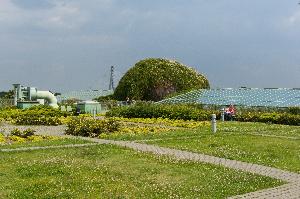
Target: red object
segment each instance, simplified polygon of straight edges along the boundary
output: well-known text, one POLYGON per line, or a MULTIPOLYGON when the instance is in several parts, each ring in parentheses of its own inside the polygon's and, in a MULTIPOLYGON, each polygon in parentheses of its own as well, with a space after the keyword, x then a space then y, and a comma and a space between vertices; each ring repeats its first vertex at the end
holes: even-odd
POLYGON ((236 110, 233 105, 230 105, 229 107, 225 109, 225 113, 233 115, 235 115, 236 111, 236 110))

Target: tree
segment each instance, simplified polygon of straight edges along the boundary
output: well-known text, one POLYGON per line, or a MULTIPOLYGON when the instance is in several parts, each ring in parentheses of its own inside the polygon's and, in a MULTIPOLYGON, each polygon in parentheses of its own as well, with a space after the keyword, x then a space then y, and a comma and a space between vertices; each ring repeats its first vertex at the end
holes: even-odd
POLYGON ((151 58, 142 60, 135 64, 135 66, 129 69, 126 74, 122 77, 114 93, 115 99, 120 100, 124 100, 128 97, 135 100, 150 100, 157 101, 163 99, 167 95, 177 92, 189 91, 194 89, 209 88, 209 83, 205 76, 201 74, 196 72, 196 70, 190 67, 184 65, 176 61, 158 58, 151 58))
POLYGON ((7 99, 12 99, 14 96, 14 91, 12 90, 11 90, 7 91, 8 92, 4 91, 0 92, 0 98, 7 99))

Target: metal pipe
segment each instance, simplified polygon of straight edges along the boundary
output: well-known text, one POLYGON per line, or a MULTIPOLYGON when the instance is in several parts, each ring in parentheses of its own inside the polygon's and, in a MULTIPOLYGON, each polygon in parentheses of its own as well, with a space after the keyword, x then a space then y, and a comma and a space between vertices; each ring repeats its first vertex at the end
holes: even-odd
POLYGON ((54 95, 54 94, 49 91, 37 91, 37 89, 35 88, 31 88, 30 91, 31 98, 32 100, 43 99, 47 101, 49 105, 50 106, 54 108, 58 108, 57 99, 54 95))

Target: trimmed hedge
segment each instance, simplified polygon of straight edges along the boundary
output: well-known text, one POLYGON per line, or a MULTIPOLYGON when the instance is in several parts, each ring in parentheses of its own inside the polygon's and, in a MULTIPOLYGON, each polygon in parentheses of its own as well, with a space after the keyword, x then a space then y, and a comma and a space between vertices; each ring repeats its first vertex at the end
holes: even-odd
MULTIPOLYGON (((180 119, 187 120, 206 121, 211 120, 211 115, 216 114, 218 119, 220 119, 220 111, 216 110, 211 110, 203 109, 201 105, 189 104, 165 104, 143 103, 138 103, 138 104, 130 106, 115 107, 105 114, 108 116, 115 117, 138 118, 159 118, 180 119)), ((285 112, 264 112, 244 111, 237 112, 235 119, 236 121, 247 122, 258 122, 278 124, 291 125, 300 125, 300 114, 294 114, 299 109, 294 109, 292 114, 289 109, 285 112)))
POLYGON ((51 107, 47 106, 35 106, 28 109, 20 110, 22 109, 10 108, 4 109, 0 111, 0 118, 7 121, 11 121, 16 124, 19 125, 58 125, 62 124, 60 120, 60 117, 65 117, 69 115, 71 115, 71 113, 65 112, 60 111, 59 109, 55 109, 51 107))
POLYGON ((241 113, 238 113, 236 117, 237 122, 238 121, 245 122, 260 122, 267 123, 280 124, 291 125, 295 125, 299 126, 300 124, 300 115, 296 114, 286 113, 278 113, 274 112, 270 113, 262 112, 245 112, 241 113))
POLYGON ((219 118, 220 114, 218 111, 204 110, 201 106, 192 104, 184 105, 185 104, 173 105, 165 104, 143 103, 138 103, 138 104, 130 106, 115 107, 105 114, 109 117, 115 117, 138 118, 163 118, 176 119, 189 120, 204 121, 211 120, 211 115, 216 113, 219 118))
POLYGON ((20 125, 37 125, 54 126, 61 125, 62 123, 59 117, 42 116, 33 114, 25 114, 18 116, 14 121, 15 124, 20 125))

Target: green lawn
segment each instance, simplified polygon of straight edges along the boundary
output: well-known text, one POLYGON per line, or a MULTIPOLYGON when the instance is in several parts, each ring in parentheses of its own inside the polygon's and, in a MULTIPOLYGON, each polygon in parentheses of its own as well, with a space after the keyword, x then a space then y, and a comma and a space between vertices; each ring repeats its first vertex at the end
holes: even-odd
POLYGON ((80 148, 56 149, 25 152, 6 152, 0 153, 0 198, 198 198, 223 198, 234 195, 250 192, 257 190, 280 185, 282 182, 270 178, 237 171, 213 165, 196 163, 184 161, 179 161, 165 157, 161 157, 142 153, 131 150, 109 145, 99 145, 80 148))
POLYGON ((196 129, 197 130, 183 130, 157 135, 141 135, 135 138, 138 140, 145 140, 146 143, 167 147, 202 153, 225 158, 260 164, 300 173, 300 128, 296 127, 277 125, 273 125, 254 123, 243 123, 229 122, 218 125, 219 129, 216 134, 211 134, 209 127, 196 129))
POLYGON ((62 145, 77 144, 92 143, 89 141, 80 139, 72 138, 53 138, 55 139, 36 141, 32 142, 30 141, 22 143, 17 143, 17 142, 10 144, 5 144, 1 145, 0 143, 0 149, 13 149, 23 147, 29 147, 42 146, 40 147, 47 146, 55 146, 62 145))
POLYGON ((219 134, 215 135, 209 134, 202 134, 201 136, 188 138, 180 138, 180 137, 173 139, 149 141, 145 143, 184 150, 208 154, 214 156, 260 164, 300 173, 300 140, 292 140, 281 138, 264 137, 260 136, 236 134, 225 135, 219 134))
MULTIPOLYGON (((236 122, 217 122, 217 130, 218 128, 217 134, 224 134, 229 135, 233 133, 241 134, 254 135, 261 135, 275 137, 283 137, 287 138, 300 139, 300 126, 295 126, 281 125, 260 123, 236 122)), ((195 129, 191 129, 182 131, 174 131, 165 133, 153 134, 147 134, 127 135, 129 134, 119 135, 117 137, 113 135, 107 137, 107 138, 121 140, 137 140, 160 139, 166 139, 182 137, 200 136, 204 133, 205 134, 211 134, 211 125, 206 125, 208 126, 203 126, 195 129)))
POLYGON ((300 126, 274 125, 275 124, 253 123, 229 122, 218 122, 218 133, 212 134, 210 126, 206 126, 195 129, 186 129, 169 132, 154 134, 122 135, 117 137, 111 136, 110 139, 134 140, 151 144, 190 151, 202 153, 225 158, 237 160, 269 166, 300 173, 300 126))
POLYGON ((223 122, 219 123, 218 124, 218 130, 222 133, 226 133, 226 132, 230 133, 234 132, 252 134, 260 134, 278 136, 294 137, 300 139, 300 126, 276 125, 278 124, 255 123, 251 122, 223 122))

